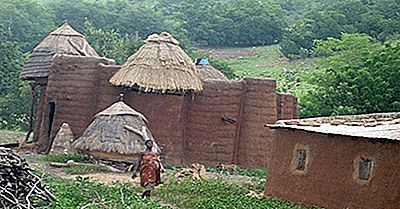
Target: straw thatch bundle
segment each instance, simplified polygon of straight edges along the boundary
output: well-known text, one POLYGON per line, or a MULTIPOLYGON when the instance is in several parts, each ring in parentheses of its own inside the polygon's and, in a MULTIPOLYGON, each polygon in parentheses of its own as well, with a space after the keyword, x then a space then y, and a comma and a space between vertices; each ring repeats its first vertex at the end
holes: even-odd
POLYGON ((52 60, 55 54, 63 54, 83 56, 90 56, 97 57, 98 55, 96 51, 91 47, 85 39, 83 35, 74 30, 68 23, 65 23, 57 29, 49 34, 34 50, 26 64, 23 69, 19 77, 24 80, 29 80, 47 77, 51 68, 52 60))
POLYGON ((209 63, 208 59, 202 58, 200 59, 196 59, 195 64, 197 70, 200 76, 203 81, 212 80, 216 80, 227 81, 229 80, 223 73, 216 69, 209 63))
POLYGON ((203 83, 197 72, 194 64, 189 57, 179 46, 179 42, 168 33, 164 32, 159 35, 155 34, 151 35, 147 38, 146 43, 134 54, 126 62, 113 76, 110 81, 113 85, 126 87, 141 91, 148 92, 175 93, 191 91, 198 92, 203 90, 203 83))
POLYGON ((68 123, 63 123, 60 128, 55 137, 53 141, 51 152, 54 153, 67 153, 72 152, 71 144, 74 140, 74 136, 72 131, 68 123))
MULTIPOLYGON (((144 142, 148 139, 155 141, 152 135, 146 125, 147 119, 140 113, 136 111, 121 101, 112 105, 96 115, 93 121, 89 125, 81 137, 77 139, 72 143, 72 147, 87 153, 93 156, 116 160, 135 160, 138 154, 146 149, 144 142)), ((154 151, 160 152, 158 145, 154 142, 154 151)))

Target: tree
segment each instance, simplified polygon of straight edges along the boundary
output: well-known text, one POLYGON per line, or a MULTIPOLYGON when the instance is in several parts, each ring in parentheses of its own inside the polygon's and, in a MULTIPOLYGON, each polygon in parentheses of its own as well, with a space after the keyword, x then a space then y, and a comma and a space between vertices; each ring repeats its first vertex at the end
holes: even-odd
POLYGON ((117 64, 123 64, 127 59, 130 56, 137 51, 139 47, 143 44, 143 42, 138 35, 122 35, 114 30, 106 31, 102 29, 95 28, 88 20, 85 24, 85 31, 86 39, 95 50, 102 56, 115 59, 117 64))
POLYGON ((104 1, 93 1, 71 0, 55 0, 50 2, 49 3, 49 7, 56 15, 55 21, 57 25, 66 20, 79 31, 85 31, 85 23, 87 20, 92 23, 94 27, 107 31, 115 31, 122 35, 129 34, 127 35, 137 34, 142 37, 146 37, 152 33, 170 29, 164 23, 164 18, 154 8, 154 6, 145 2, 137 2, 126 0, 104 1))
POLYGON ((354 0, 341 0, 335 3, 328 3, 329 6, 325 7, 322 11, 316 10, 307 13, 304 18, 299 20, 286 31, 281 42, 282 53, 287 57, 292 59, 297 58, 306 57, 314 55, 314 40, 327 39, 328 37, 339 38, 341 33, 365 33, 383 42, 390 40, 395 40, 399 38, 400 30, 400 2, 395 0, 382 0, 376 1, 354 0))
POLYGON ((283 10, 277 2, 270 0, 266 0, 262 1, 258 0, 237 0, 232 2, 225 2, 224 6, 225 10, 222 10, 225 17, 231 20, 235 24, 231 24, 228 32, 229 36, 227 37, 230 41, 230 45, 242 46, 269 45, 277 42, 282 38, 283 30, 286 26, 283 10))
POLYGON ((319 55, 324 56, 318 63, 319 70, 312 73, 306 81, 308 90, 303 92, 300 96, 300 108, 302 116, 325 116, 343 114, 354 114, 374 112, 398 111, 400 108, 400 84, 399 86, 400 72, 397 67, 400 66, 400 41, 392 42, 388 42, 384 44, 375 43, 370 36, 358 34, 342 34, 341 39, 329 38, 324 41, 318 41, 316 51, 319 55))
POLYGON ((8 39, 17 42, 29 43, 21 46, 24 51, 31 51, 33 47, 37 45, 55 26, 53 21, 54 17, 52 12, 48 10, 38 3, 33 1, 27 0, 2 0, 0 6, 0 22, 3 26, 3 30, 7 31, 9 35, 8 39))
POLYGON ((29 87, 18 79, 20 71, 27 57, 28 56, 21 51, 24 45, 11 40, 13 38, 10 32, 7 31, 4 26, 0 25, 0 48, 0 123, 0 129, 19 129, 26 130, 28 125, 28 117, 30 98, 29 87))
POLYGON ((265 45, 278 42, 281 38, 284 28, 286 24, 283 11, 279 4, 273 0, 240 0, 236 1, 218 0, 212 0, 198 1, 191 0, 187 1, 178 1, 167 7, 169 9, 161 9, 163 4, 157 6, 163 13, 168 15, 168 22, 174 23, 172 29, 175 31, 183 30, 192 41, 204 46, 244 46, 265 45))

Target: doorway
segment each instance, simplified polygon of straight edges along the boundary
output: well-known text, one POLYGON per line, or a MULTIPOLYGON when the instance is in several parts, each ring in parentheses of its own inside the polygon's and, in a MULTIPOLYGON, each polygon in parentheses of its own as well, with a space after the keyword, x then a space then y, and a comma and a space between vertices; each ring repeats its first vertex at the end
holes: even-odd
POLYGON ((51 133, 53 125, 54 118, 55 114, 56 103, 54 102, 49 102, 49 112, 48 129, 48 139, 50 139, 51 135, 51 133))

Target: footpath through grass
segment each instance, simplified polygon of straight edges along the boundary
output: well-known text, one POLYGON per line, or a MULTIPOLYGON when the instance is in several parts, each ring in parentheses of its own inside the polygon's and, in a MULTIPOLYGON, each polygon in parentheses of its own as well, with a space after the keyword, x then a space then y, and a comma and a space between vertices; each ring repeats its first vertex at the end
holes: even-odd
POLYGON ((54 201, 50 204, 39 203, 39 208, 48 209, 59 209, 76 208, 97 209, 138 209, 171 208, 169 207, 165 207, 154 201, 142 199, 139 195, 138 190, 139 188, 128 185, 118 184, 110 186, 91 181, 86 178, 78 178, 75 180, 67 180, 51 176, 47 176, 44 181, 56 197, 58 201, 54 201))
MULTIPOLYGON (((143 189, 137 184, 115 184, 111 186, 99 183, 89 179, 80 177, 74 180, 68 179, 64 179, 50 175, 46 175, 44 182, 56 196, 58 201, 53 202, 49 205, 43 204, 39 208, 57 209, 66 208, 89 208, 93 209, 108 208, 121 209, 129 208, 133 209, 140 208, 172 208, 164 205, 171 205, 175 208, 192 209, 259 209, 304 209, 304 207, 288 202, 270 199, 265 197, 260 198, 248 196, 251 191, 260 194, 264 189, 265 181, 267 173, 263 170, 251 170, 239 169, 235 172, 229 171, 224 171, 215 167, 206 168, 208 172, 222 173, 226 175, 248 176, 251 180, 246 182, 234 181, 222 178, 204 180, 178 179, 174 177, 174 171, 186 166, 166 166, 167 170, 172 171, 163 176, 164 184, 154 190, 152 200, 142 200, 139 196, 143 189)), ((46 163, 51 162, 59 162, 64 163, 69 160, 73 160, 77 162, 88 162, 90 158, 82 154, 52 154, 45 156, 32 156, 27 159, 30 161, 46 163)), ((86 170, 86 167, 81 168, 77 167, 76 169, 83 169, 82 174, 100 172, 95 170, 86 170)), ((74 172, 78 174, 81 172, 74 172)))
POLYGON ((263 183, 248 184, 221 180, 192 180, 190 179, 180 180, 173 178, 162 186, 154 190, 152 200, 144 200, 138 197, 143 188, 129 184, 117 184, 110 186, 91 181, 85 178, 78 178, 75 180, 65 180, 57 177, 47 176, 44 181, 57 198, 58 200, 53 202, 49 205, 41 204, 40 208, 56 209, 67 208, 91 208, 96 209, 105 208, 122 209, 129 208, 133 209, 172 208, 169 206, 163 206, 160 202, 172 205, 176 208, 195 209, 262 209, 304 209, 306 208, 288 202, 270 199, 265 197, 259 198, 247 196, 250 191, 261 192, 264 187, 263 183))

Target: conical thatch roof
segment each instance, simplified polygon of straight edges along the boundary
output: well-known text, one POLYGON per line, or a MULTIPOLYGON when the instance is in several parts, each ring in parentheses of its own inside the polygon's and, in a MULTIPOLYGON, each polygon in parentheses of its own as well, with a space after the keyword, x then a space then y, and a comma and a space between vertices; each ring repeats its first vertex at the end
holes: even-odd
POLYGON ((155 34, 151 35, 147 38, 146 43, 134 54, 126 62, 114 75, 109 81, 114 85, 127 87, 146 92, 159 92, 164 93, 168 92, 173 93, 191 91, 197 92, 203 90, 203 83, 197 72, 194 64, 189 57, 179 46, 179 42, 166 32, 164 32, 159 35, 155 34))
POLYGON ((23 69, 19 77, 24 80, 30 80, 42 78, 46 78, 48 76, 52 63, 52 59, 55 54, 63 54, 85 56, 92 56, 97 57, 98 55, 96 51, 91 47, 85 39, 83 35, 74 30, 68 23, 64 23, 64 24, 54 31, 49 34, 33 51, 29 59, 23 69))
POLYGON ((207 59, 203 58, 199 59, 196 59, 195 64, 197 70, 200 76, 203 81, 212 80, 216 80, 227 81, 229 80, 223 73, 216 69, 211 65, 207 59))
MULTIPOLYGON (((138 153, 145 151, 145 141, 148 139, 155 141, 147 127, 146 122, 146 118, 140 113, 136 111, 121 101, 112 105, 96 115, 92 122, 89 125, 81 137, 75 140, 72 145, 75 149, 83 151, 95 156, 102 157, 106 156, 113 159, 125 156, 132 156, 134 159, 138 153), (104 155, 105 152, 109 155, 104 155)), ((154 142, 154 151, 160 152, 158 145, 154 142)))

